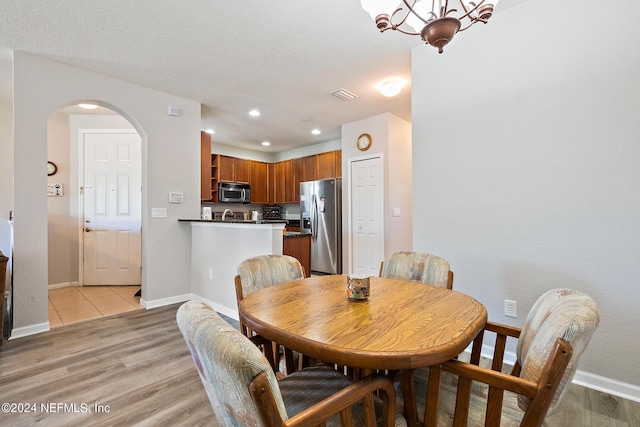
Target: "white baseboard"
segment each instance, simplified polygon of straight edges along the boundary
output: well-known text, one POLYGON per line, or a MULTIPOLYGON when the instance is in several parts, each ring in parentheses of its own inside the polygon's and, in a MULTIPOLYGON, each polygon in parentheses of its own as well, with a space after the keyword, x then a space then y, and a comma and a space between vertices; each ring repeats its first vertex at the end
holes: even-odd
POLYGON ((146 301, 141 299, 140 303, 147 309, 150 309, 159 307, 183 302, 192 300, 201 301, 211 306, 216 311, 235 320, 238 320, 238 314, 237 310, 227 307, 194 294, 184 294, 177 296, 158 300, 146 301))
POLYGON ((76 282, 66 282, 53 284, 49 284, 48 286, 48 290, 55 289, 57 289, 69 287, 77 287, 79 286, 79 282, 75 281, 76 282))
MULTIPOLYGON (((572 383, 588 388, 613 395, 622 398, 640 403, 640 386, 624 382, 583 371, 577 370, 572 381, 572 383)), ((514 352, 505 351, 504 363, 513 366, 517 358, 514 352)), ((481 356, 491 359, 493 354, 493 347, 483 345, 481 356)), ((464 352, 470 352, 471 347, 468 347, 464 352)))
POLYGON ((30 325, 24 327, 14 328, 11 330, 9 340, 11 340, 36 334, 49 331, 50 329, 50 325, 48 321, 42 323, 30 325))
POLYGON ((193 299, 194 296, 191 294, 184 294, 175 296, 154 300, 150 300, 148 301, 141 298, 140 304, 147 309, 151 309, 173 304, 184 302, 193 299))

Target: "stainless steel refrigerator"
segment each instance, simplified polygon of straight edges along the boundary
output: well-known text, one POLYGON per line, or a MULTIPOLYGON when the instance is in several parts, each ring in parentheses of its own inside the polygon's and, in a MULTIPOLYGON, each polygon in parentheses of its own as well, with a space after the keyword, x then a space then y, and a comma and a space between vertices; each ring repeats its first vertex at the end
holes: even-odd
POLYGON ((300 182, 300 189, 301 233, 311 234, 311 271, 315 273, 334 274, 342 274, 342 206, 341 202, 342 188, 342 179, 325 179, 316 181, 300 182))

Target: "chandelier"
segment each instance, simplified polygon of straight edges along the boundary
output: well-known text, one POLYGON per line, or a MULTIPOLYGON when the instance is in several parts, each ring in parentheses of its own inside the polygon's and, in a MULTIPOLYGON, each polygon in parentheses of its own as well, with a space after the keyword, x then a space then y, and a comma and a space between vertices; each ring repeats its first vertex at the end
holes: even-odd
POLYGON ((498 0, 477 0, 473 1, 463 0, 402 0, 361 0, 361 6, 369 13, 376 23, 377 28, 382 32, 389 30, 396 30, 408 35, 419 35, 428 44, 437 48, 439 53, 443 53, 443 47, 448 44, 457 32, 466 30, 477 22, 487 23, 492 14, 498 0), (456 9, 451 3, 460 4, 460 9, 456 9))

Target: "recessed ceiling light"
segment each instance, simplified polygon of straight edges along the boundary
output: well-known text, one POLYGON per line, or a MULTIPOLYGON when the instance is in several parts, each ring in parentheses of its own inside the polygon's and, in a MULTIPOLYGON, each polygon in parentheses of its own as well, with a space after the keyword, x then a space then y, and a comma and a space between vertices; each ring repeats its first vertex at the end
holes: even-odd
POLYGON ((249 111, 249 115, 253 117, 257 117, 261 115, 261 113, 256 109, 252 109, 254 110, 249 111))
POLYGON ((387 97, 392 97, 398 95, 402 89, 405 83, 405 80, 400 78, 391 78, 379 83, 377 87, 381 94, 387 97))
POLYGON ((263 141, 261 144, 264 146, 269 146, 272 144, 268 141, 263 141))
POLYGON ((314 135, 318 135, 321 134, 321 131, 318 129, 314 129, 310 132, 314 135))
POLYGON ((208 130, 207 128, 204 132, 209 134, 213 134, 216 132, 212 129, 210 128, 208 130))
POLYGON ((79 103, 78 106, 80 106, 82 108, 92 110, 92 109, 96 109, 98 106, 94 104, 83 103, 79 103))

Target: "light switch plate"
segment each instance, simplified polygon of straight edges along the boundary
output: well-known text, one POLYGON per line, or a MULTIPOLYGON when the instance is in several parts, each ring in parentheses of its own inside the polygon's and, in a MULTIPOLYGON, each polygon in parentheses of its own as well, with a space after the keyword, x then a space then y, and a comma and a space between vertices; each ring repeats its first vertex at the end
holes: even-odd
POLYGON ((63 195, 63 184, 47 184, 47 196, 50 197, 62 197, 63 195))
POLYGON ((167 212, 166 208, 152 208, 152 218, 168 217, 167 216, 167 212))

